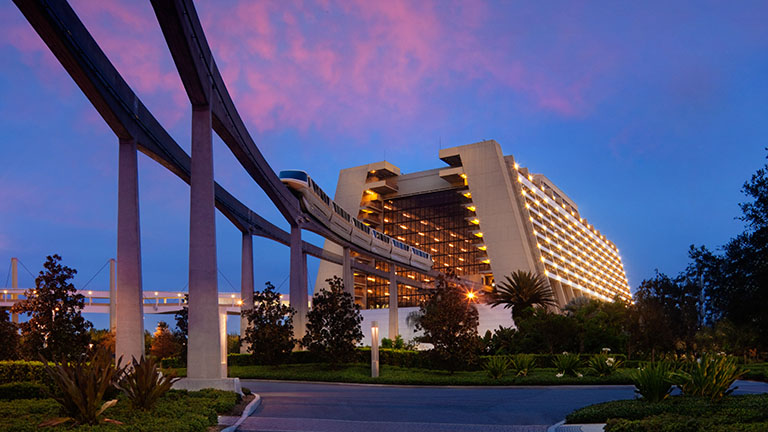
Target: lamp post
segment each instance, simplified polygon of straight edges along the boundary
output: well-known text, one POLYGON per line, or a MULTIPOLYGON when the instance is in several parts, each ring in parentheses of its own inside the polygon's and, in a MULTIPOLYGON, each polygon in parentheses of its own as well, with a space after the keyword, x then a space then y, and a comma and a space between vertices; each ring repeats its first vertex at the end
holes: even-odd
POLYGON ((371 376, 376 379, 379 375, 379 351, 378 347, 379 329, 377 321, 372 321, 371 328, 371 376))

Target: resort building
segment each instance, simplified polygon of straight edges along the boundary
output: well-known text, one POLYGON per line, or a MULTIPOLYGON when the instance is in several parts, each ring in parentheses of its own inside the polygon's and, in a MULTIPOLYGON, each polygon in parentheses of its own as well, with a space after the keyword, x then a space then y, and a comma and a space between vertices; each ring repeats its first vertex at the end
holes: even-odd
MULTIPOLYGON (((544 175, 533 173, 517 164, 512 155, 504 156, 498 143, 492 140, 440 150, 439 155, 445 166, 425 171, 402 174, 399 168, 385 161, 345 169, 340 172, 334 201, 370 226, 392 237, 431 254, 434 261, 433 269, 440 271, 452 270, 459 276, 490 288, 495 282, 517 270, 526 270, 546 276, 560 307, 579 295, 611 302, 616 296, 630 301, 630 290, 617 247, 579 213, 578 205, 544 175)), ((386 308, 389 304, 389 281, 370 275, 355 273, 355 298, 364 309, 386 308)), ((397 291, 399 307, 416 306, 424 292, 407 285, 400 285, 397 291)), ((323 287, 325 279, 341 273, 341 266, 323 261, 320 266, 315 287, 323 287)), ((415 281, 430 283, 429 277, 397 270, 398 275, 405 274, 415 281)), ((364 256, 356 258, 386 271, 386 265, 364 256)), ((340 254, 342 249, 331 241, 325 241, 325 249, 340 254)))

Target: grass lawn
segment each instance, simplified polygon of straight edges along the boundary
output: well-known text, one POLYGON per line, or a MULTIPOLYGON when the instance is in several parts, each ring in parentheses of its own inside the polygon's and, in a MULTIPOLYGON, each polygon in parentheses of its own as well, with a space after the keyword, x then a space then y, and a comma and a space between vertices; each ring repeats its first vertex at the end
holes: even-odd
MULTIPOLYGON (((122 421, 124 425, 103 424, 98 426, 89 426, 73 427, 70 423, 47 430, 98 431, 132 431, 159 432, 206 431, 208 427, 217 425, 217 414, 230 412, 236 404, 237 398, 235 393, 211 390, 205 390, 199 392, 171 391, 161 398, 153 410, 146 412, 133 410, 127 401, 118 396, 118 404, 104 412, 107 418, 122 421)), ((16 432, 39 431, 37 425, 46 420, 61 416, 58 403, 51 399, 19 399, 17 400, 0 400, 0 430, 7 432, 16 432)))
MULTIPOLYGON (((250 379, 296 380, 305 381, 418 385, 572 385, 599 384, 632 384, 627 375, 628 370, 622 369, 610 377, 598 377, 590 376, 557 378, 555 368, 536 368, 526 377, 516 377, 509 373, 499 380, 488 377, 484 371, 458 371, 451 374, 450 372, 425 369, 406 368, 384 365, 380 367, 380 378, 370 378, 370 366, 366 364, 348 364, 332 370, 327 364, 290 364, 278 366, 266 366, 254 365, 229 367, 229 376, 250 379)), ((185 370, 178 370, 180 374, 185 370)))
POLYGON ((605 430, 610 432, 647 431, 768 431, 768 393, 758 395, 745 395, 729 396, 718 402, 713 402, 708 399, 683 396, 675 396, 658 403, 650 403, 640 400, 626 400, 607 402, 578 409, 566 417, 567 423, 608 423, 605 430))

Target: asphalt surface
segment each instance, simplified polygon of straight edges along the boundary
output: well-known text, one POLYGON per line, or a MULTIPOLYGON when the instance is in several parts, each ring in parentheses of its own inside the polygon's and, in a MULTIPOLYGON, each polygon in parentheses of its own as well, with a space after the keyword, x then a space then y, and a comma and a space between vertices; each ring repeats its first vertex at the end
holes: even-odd
MULTIPOLYGON (((262 396, 262 404, 252 416, 238 429, 244 431, 293 431, 336 432, 356 431, 371 432, 492 431, 545 431, 547 427, 565 418, 568 413, 583 406, 616 399, 630 399, 634 397, 634 386, 562 386, 518 387, 433 387, 308 383, 277 381, 243 380, 241 384, 262 396)), ((740 381, 736 393, 768 393, 768 384, 740 381)))

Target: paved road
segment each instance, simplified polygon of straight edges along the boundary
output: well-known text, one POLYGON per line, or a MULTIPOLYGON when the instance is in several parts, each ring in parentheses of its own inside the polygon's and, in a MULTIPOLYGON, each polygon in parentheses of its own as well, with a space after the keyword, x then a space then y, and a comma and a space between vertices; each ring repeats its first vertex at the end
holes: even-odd
MULTIPOLYGON (((354 385, 286 382, 280 381, 243 380, 243 385, 262 396, 262 405, 239 429, 246 431, 380 432, 475 431, 545 431, 546 427, 559 421, 576 408, 609 400, 634 398, 633 386, 558 386, 536 387, 422 387, 354 385)), ((768 384, 741 381, 737 393, 768 392, 768 384)))

